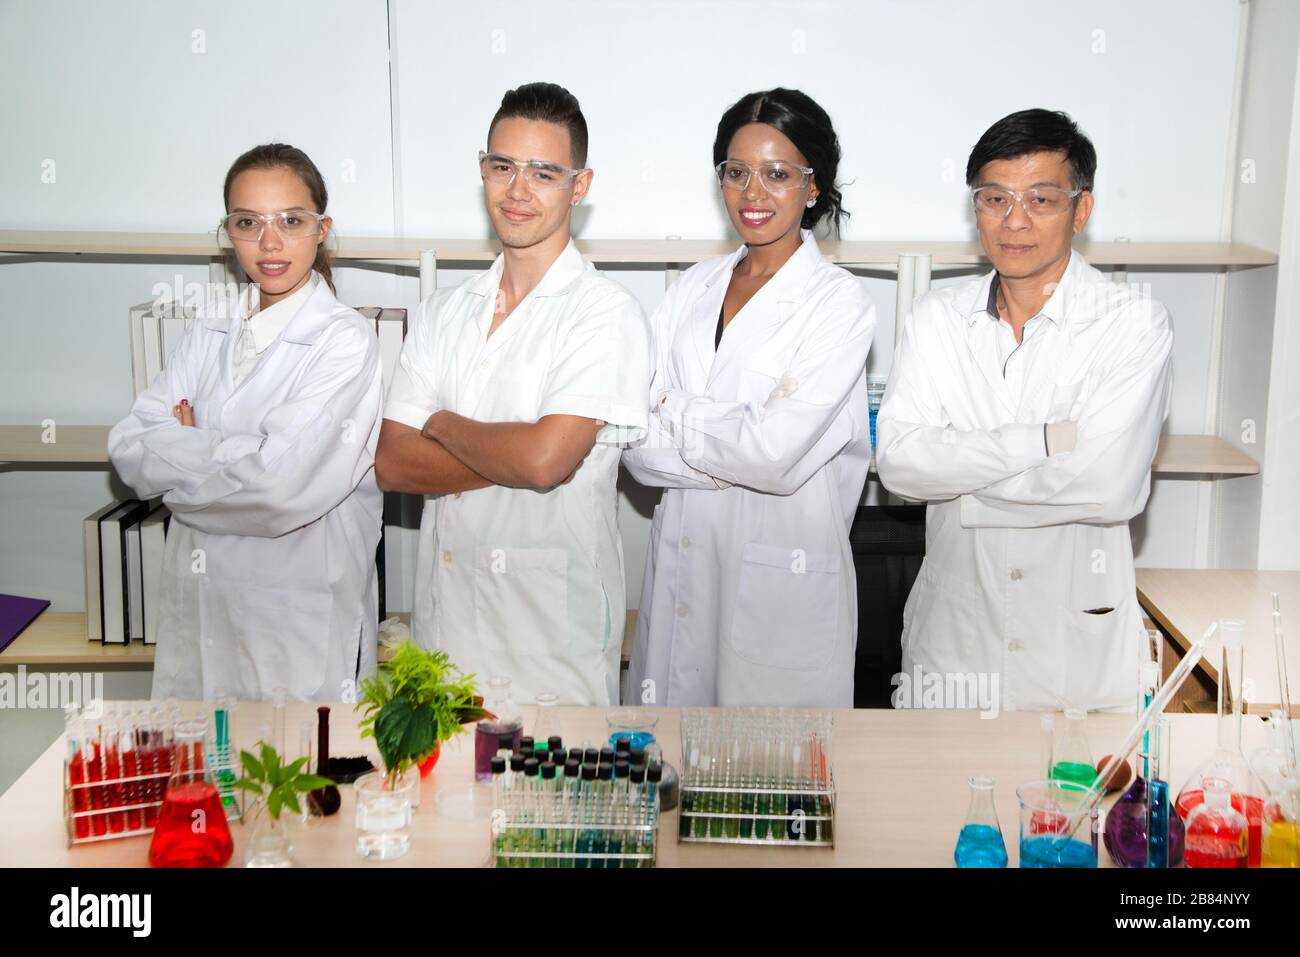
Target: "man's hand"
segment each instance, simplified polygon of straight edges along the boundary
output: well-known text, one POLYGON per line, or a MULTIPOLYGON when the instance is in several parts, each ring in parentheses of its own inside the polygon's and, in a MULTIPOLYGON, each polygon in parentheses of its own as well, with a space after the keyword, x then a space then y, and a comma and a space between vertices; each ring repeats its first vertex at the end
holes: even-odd
POLYGON ((195 427, 194 412, 193 406, 190 405, 187 399, 182 399, 178 404, 173 407, 173 415, 181 426, 195 427))

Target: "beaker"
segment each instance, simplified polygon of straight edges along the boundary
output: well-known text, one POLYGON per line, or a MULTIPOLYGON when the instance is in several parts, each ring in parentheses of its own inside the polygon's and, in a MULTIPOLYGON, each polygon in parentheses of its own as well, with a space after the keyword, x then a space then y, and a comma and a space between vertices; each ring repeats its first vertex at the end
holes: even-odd
POLYGON ((610 746, 617 747, 617 740, 628 740, 630 750, 645 750, 656 742, 655 731, 657 727, 658 715, 647 709, 625 708, 610 712, 607 718, 610 746))
POLYGON ((1017 789, 1020 811, 1019 864, 1020 868, 1088 868, 1097 866, 1097 838, 1100 812, 1095 808, 1086 810, 1084 799, 1088 789, 1067 781, 1048 780, 1027 783, 1017 789), (1081 816, 1090 819, 1080 823, 1081 816))
POLYGON ((987 776, 975 776, 968 779, 970 798, 967 814, 954 851, 954 858, 958 868, 1006 868, 1008 860, 1004 842, 993 800, 995 779, 987 776))
POLYGON ((555 710, 559 700, 558 695, 551 692, 542 692, 535 695, 534 706, 535 718, 532 731, 535 743, 535 750, 544 750, 548 748, 549 739, 556 736, 563 738, 558 727, 558 723, 555 710))
POLYGON ((1218 732, 1216 748, 1191 774, 1179 794, 1174 807, 1186 826, 1192 811, 1204 800, 1202 781, 1207 778, 1225 782, 1229 790, 1231 805, 1246 818, 1249 866, 1260 866, 1262 854, 1262 819, 1267 789, 1246 759, 1241 747, 1242 682, 1244 659, 1241 622, 1222 619, 1217 625, 1222 647, 1222 660, 1218 686, 1218 732))
POLYGON ((207 750, 207 722, 203 720, 180 721, 176 726, 171 776, 168 781, 149 850, 149 863, 156 867, 222 867, 231 859, 234 847, 226 815, 212 770, 205 761, 207 750))
POLYGON ((1065 710, 1065 724, 1061 743, 1055 747, 1050 779, 1069 782, 1085 788, 1090 787, 1096 778, 1097 772, 1088 743, 1086 727, 1086 712, 1079 709, 1065 710))
POLYGON ((1190 868, 1245 868, 1248 863, 1248 819, 1233 807, 1231 785, 1226 779, 1205 777, 1201 789, 1202 799, 1190 812, 1185 822, 1186 830, 1185 864, 1190 868))
POLYGON ((477 781, 492 784, 491 759, 499 750, 501 735, 506 734, 512 735, 513 749, 518 749, 522 733, 522 718, 518 707, 512 699, 511 678, 499 675, 490 677, 483 706, 494 718, 485 718, 476 723, 475 744, 475 773, 477 781))
POLYGON ((419 774, 413 769, 391 782, 386 774, 376 771, 358 778, 354 785, 356 801, 357 852, 361 857, 371 860, 390 860, 401 857, 409 850, 413 795, 419 784, 419 774))

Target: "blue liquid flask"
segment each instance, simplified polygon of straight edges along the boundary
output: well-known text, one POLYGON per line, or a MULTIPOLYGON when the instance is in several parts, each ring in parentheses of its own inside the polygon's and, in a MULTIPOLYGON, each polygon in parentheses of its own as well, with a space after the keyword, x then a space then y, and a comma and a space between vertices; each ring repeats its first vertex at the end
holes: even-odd
POLYGON ((954 859, 958 868, 1006 868, 1008 861, 1005 845, 993 801, 994 779, 990 777, 969 777, 970 803, 964 824, 959 834, 954 853, 954 859))

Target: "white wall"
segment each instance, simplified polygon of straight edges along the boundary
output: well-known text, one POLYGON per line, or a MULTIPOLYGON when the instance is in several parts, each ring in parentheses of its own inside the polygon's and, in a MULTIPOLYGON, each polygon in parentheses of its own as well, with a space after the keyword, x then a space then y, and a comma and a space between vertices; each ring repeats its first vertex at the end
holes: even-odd
MULTIPOLYGON (((1101 154, 1091 238, 1211 240, 1218 235, 1236 34, 1237 0, 1175 0, 1026 3, 1011 0, 660 2, 598 0, 564 3, 546 20, 528 3, 461 4, 370 1, 57 3, 0 4, 0 130, 0 228, 209 229, 219 215, 223 172, 239 151, 268 138, 292 141, 315 158, 330 185, 332 214, 341 233, 464 236, 487 235, 474 159, 504 89, 537 78, 564 83, 580 97, 591 128, 595 184, 577 227, 584 237, 714 237, 727 234, 710 169, 713 130, 721 110, 751 88, 801 86, 829 109, 841 136, 849 238, 968 238, 972 229, 962 182, 967 151, 985 127, 1009 111, 1037 104, 1070 111, 1094 140, 1101 154), (390 100, 389 16, 394 39, 396 100, 390 100), (46 159, 55 161, 55 182, 40 181, 46 159)), ((0 262, 0 321, 11 347, 0 354, 0 420, 110 422, 122 415, 130 398, 124 314, 159 281, 205 276, 198 263, 0 262)), ((0 472, 0 590, 51 597, 59 609, 82 608, 76 522, 110 494, 103 472, 0 472)), ((1136 273, 1173 312, 1177 333, 1174 431, 1202 430, 1213 300, 1208 273, 1136 273)), ((1195 485, 1160 481, 1137 536, 1144 565, 1187 565, 1194 553, 1195 485)), ((353 304, 416 305, 418 290, 411 270, 357 266, 338 269, 340 293, 353 304)), ((638 598, 649 495, 623 499, 629 598, 638 598)), ((881 319, 870 371, 887 372, 893 333, 893 285, 876 272, 867 281, 881 319)), ((390 549, 390 606, 410 607, 411 533, 390 549)), ((613 271, 651 311, 663 294, 661 272, 613 271)), ((463 280, 463 271, 441 270, 441 285, 463 280)))

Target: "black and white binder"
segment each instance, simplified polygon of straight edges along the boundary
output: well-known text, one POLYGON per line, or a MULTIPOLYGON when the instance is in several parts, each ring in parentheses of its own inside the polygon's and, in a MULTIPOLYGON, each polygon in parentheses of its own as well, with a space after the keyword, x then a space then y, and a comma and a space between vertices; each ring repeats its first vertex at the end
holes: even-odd
POLYGON ((126 644, 130 632, 130 614, 128 545, 126 530, 149 512, 149 504, 131 498, 100 521, 101 592, 102 596, 103 640, 104 644, 126 644))
POLYGON ((159 503, 139 524, 143 590, 144 624, 144 643, 155 645, 157 641, 164 565, 165 537, 170 515, 169 509, 159 503))

